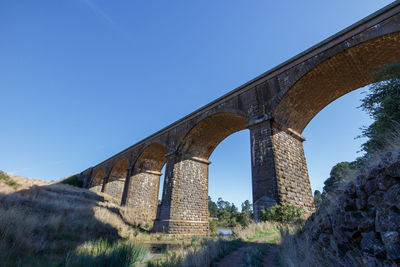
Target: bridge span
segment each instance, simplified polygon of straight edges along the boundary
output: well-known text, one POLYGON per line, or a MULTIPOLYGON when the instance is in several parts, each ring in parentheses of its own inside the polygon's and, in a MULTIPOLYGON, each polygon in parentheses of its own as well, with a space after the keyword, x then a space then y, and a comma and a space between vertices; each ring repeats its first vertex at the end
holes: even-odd
POLYGON ((93 167, 87 169, 80 174, 85 186, 91 190, 104 192, 117 198, 134 212, 136 222, 154 222, 154 230, 174 234, 203 235, 208 233, 208 174, 209 158, 213 151, 223 139, 240 130, 248 129, 250 133, 253 202, 256 220, 261 210, 279 203, 288 203, 300 207, 307 213, 313 212, 314 206, 302 142, 306 139, 300 134, 314 116, 332 101, 349 92, 374 82, 371 74, 383 65, 400 61, 400 1, 396 1, 391 4, 261 75, 117 154, 93 167), (160 182, 161 170, 166 163, 166 171, 161 204, 157 205, 160 182))

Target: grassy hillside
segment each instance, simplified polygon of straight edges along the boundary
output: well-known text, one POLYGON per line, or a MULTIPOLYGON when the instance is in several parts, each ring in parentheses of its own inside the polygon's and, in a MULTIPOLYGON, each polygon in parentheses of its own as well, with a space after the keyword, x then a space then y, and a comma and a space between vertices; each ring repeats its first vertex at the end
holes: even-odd
POLYGON ((140 236, 140 232, 129 223, 129 214, 126 209, 119 206, 116 200, 104 194, 97 194, 87 190, 64 184, 51 183, 9 175, 2 173, 0 180, 0 260, 4 265, 40 266, 47 265, 60 266, 67 265, 80 266, 89 261, 93 262, 102 257, 112 257, 121 258, 121 253, 125 253, 125 257, 142 257, 145 253, 145 249, 130 242, 140 236), (129 255, 137 251, 138 255, 129 255))

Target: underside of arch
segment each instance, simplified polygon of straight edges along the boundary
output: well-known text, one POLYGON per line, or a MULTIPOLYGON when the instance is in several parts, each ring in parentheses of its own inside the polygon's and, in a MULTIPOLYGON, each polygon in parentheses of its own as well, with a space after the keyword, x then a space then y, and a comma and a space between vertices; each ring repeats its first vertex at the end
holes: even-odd
POLYGON ((106 193, 114 197, 121 199, 122 197, 123 190, 129 164, 127 159, 123 158, 121 158, 116 162, 112 168, 105 187, 105 193, 106 193))
POLYGON ((105 174, 105 172, 103 168, 100 168, 96 173, 93 178, 90 185, 90 190, 97 192, 101 192, 104 180, 105 174))
POLYGON ((137 160, 135 164, 134 168, 140 170, 144 170, 151 171, 160 172, 166 161, 166 157, 167 151, 164 146, 158 143, 154 143, 146 147, 137 160))
POLYGON ((217 113, 206 118, 201 121, 189 131, 189 132, 184 138, 180 146, 179 151, 187 155, 204 159, 208 159, 218 144, 230 135, 238 131, 245 129, 248 122, 244 117, 231 113, 217 113))
POLYGON ((343 95, 373 82, 373 72, 377 71, 381 66, 396 62, 400 62, 400 33, 397 32, 376 38, 347 49, 326 60, 315 67, 307 73, 288 90, 273 111, 273 117, 281 123, 299 133, 301 133, 314 116, 331 102, 343 95))

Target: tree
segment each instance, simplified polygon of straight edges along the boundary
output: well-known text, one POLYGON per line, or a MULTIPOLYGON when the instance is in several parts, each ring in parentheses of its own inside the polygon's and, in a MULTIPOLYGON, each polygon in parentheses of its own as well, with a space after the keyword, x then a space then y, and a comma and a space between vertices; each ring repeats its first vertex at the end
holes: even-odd
POLYGON ((218 209, 221 210, 226 210, 230 208, 230 202, 226 201, 225 201, 220 197, 219 196, 217 203, 218 209))
POLYGON ((238 211, 238 209, 234 204, 233 202, 229 208, 230 212, 233 213, 237 213, 238 211))
POLYGON ((357 162, 340 162, 333 167, 330 173, 330 177, 324 181, 323 194, 321 195, 328 195, 336 190, 341 182, 343 182, 345 178, 349 178, 350 177, 356 172, 357 168, 357 162))
POLYGON ((246 213, 248 216, 249 218, 252 213, 252 206, 249 200, 247 200, 241 204, 242 211, 241 209, 241 211, 246 213))
POLYGON ((208 206, 209 216, 212 217, 217 217, 218 215, 218 208, 216 203, 212 201, 211 197, 209 195, 208 198, 208 206))
POLYGON ((386 140, 393 131, 396 123, 400 123, 400 64, 398 63, 383 66, 380 70, 373 74, 375 82, 370 88, 367 96, 363 99, 360 107, 370 115, 374 121, 371 125, 362 129, 362 133, 360 137, 367 137, 368 139, 362 146, 363 150, 368 153, 373 153, 383 148, 384 148, 386 140))
POLYGON ((243 212, 237 213, 236 218, 237 222, 242 226, 245 227, 249 225, 250 223, 249 216, 245 211, 241 211, 243 212))

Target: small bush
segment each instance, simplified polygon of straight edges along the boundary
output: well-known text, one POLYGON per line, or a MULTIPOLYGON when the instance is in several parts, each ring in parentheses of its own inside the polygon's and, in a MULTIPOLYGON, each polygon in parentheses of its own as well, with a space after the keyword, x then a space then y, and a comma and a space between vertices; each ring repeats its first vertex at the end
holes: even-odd
POLYGON ((2 171, 0 171, 0 180, 1 180, 6 184, 9 186, 13 187, 14 188, 18 186, 18 185, 9 175, 2 171))
POLYGON ((238 212, 236 219, 237 217, 237 221, 242 227, 246 227, 250 224, 250 220, 248 214, 249 213, 244 212, 240 212, 239 214, 238 212))
POLYGON ((69 177, 68 177, 65 179, 61 181, 61 183, 66 184, 73 186, 79 187, 83 187, 83 183, 82 180, 79 179, 78 175, 73 175, 69 177))
POLYGON ((302 209, 289 204, 285 204, 283 205, 275 205, 275 206, 268 209, 266 211, 262 210, 261 213, 261 220, 264 221, 288 222, 294 222, 300 219, 302 214, 302 209))
POLYGON ((215 220, 211 220, 209 223, 210 234, 212 235, 216 235, 217 233, 217 221, 215 220))

